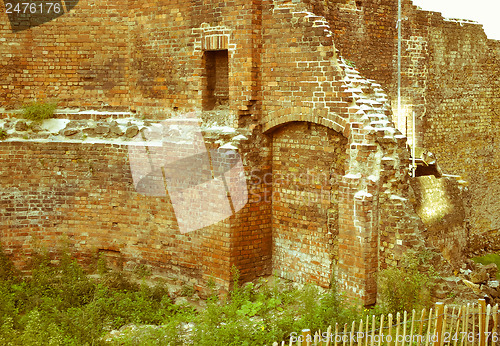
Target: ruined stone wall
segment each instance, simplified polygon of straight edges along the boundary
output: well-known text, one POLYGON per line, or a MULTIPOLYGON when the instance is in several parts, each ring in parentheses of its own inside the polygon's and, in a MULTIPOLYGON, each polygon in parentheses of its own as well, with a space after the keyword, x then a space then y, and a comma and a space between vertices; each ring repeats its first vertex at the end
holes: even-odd
MULTIPOLYGON (((262 117, 265 131, 273 137, 273 173, 291 168, 301 172, 313 167, 281 151, 291 122, 307 121, 328 127, 342 134, 347 140, 345 169, 334 185, 339 189, 338 212, 333 199, 331 209, 317 220, 323 219, 339 228, 334 243, 338 242, 338 257, 331 265, 339 287, 350 295, 361 298, 366 304, 374 303, 377 289, 375 277, 378 269, 397 263, 407 248, 423 244, 420 234, 422 226, 408 201, 408 153, 405 148, 404 137, 394 129, 386 97, 379 84, 367 79, 338 55, 330 26, 326 19, 314 12, 311 4, 269 0, 263 7, 262 88, 263 92, 262 117)), ((322 286, 330 275, 325 253, 317 252, 314 244, 323 231, 307 230, 282 214, 283 209, 290 209, 293 203, 287 203, 282 209, 280 197, 296 202, 298 198, 288 198, 289 192, 283 190, 279 184, 273 184, 273 198, 279 203, 273 203, 273 238, 285 241, 291 246, 283 246, 274 241, 277 266, 282 267, 285 275, 300 279, 314 277, 308 272, 315 272, 322 286), (292 268, 311 256, 322 258, 324 263, 309 264, 308 270, 299 272, 292 268), (293 224, 297 232, 286 232, 277 222, 293 224), (299 249, 304 260, 292 259, 299 249), (290 244, 303 238, 307 234, 303 244, 290 244)), ((298 127, 290 143, 300 143, 303 157, 317 156, 319 149, 315 139, 301 140, 310 136, 304 127, 298 127)), ((321 214, 324 207, 318 203, 312 209, 304 204, 292 209, 299 218, 307 219, 309 214, 321 214)), ((332 164, 332 177, 339 169, 337 155, 332 164)), ((304 192, 312 189, 304 187, 304 192)), ((325 252, 332 251, 327 246, 325 252)))
POLYGON ((397 98, 397 0, 369 1, 336 0, 325 3, 311 0, 312 5, 329 20, 337 47, 342 55, 352 61, 363 74, 378 81, 390 96, 396 125, 408 138, 409 144, 413 143, 412 116, 416 118, 416 146, 426 148, 435 153, 444 173, 460 175, 470 182, 467 200, 467 217, 472 234, 498 230, 500 210, 496 197, 499 188, 498 153, 499 76, 498 72, 499 60, 498 41, 488 40, 480 24, 459 20, 444 19, 439 13, 420 10, 409 1, 403 1, 402 42, 402 69, 401 114, 398 115, 397 98))
MULTIPOLYGON (((231 265, 236 265, 241 271, 243 281, 278 270, 283 276, 328 286, 333 271, 341 289, 369 304, 376 302, 376 271, 398 261, 408 248, 422 244, 421 225, 408 200, 408 153, 403 135, 395 129, 387 96, 379 84, 363 75, 338 53, 329 21, 316 12, 316 4, 280 1, 222 3, 213 1, 170 2, 162 1, 153 4, 128 3, 128 32, 127 101, 109 100, 153 121, 170 117, 171 112, 202 111, 214 83, 206 64, 211 55, 227 54, 227 86, 229 102, 227 107, 201 113, 209 146, 215 148, 225 143, 238 148, 244 164, 250 196, 247 204, 234 215, 210 227, 182 235, 178 232, 168 199, 139 196, 131 187, 124 147, 107 143, 94 146, 82 142, 84 135, 70 131, 61 138, 54 134, 46 135, 60 143, 24 143, 20 138, 27 137, 28 142, 38 136, 26 130, 10 130, 3 154, 6 161, 17 151, 29 165, 13 160, 10 170, 27 176, 34 186, 20 185, 4 171, 3 176, 9 189, 4 199, 9 206, 8 225, 2 224, 2 241, 11 253, 23 246, 30 252, 30 233, 37 232, 47 245, 53 234, 67 234, 80 252, 91 255, 102 241, 108 248, 100 249, 112 256, 123 256, 125 264, 138 258, 165 271, 193 277, 201 287, 208 278, 214 278, 225 287, 229 286, 231 265), (56 209, 68 209, 66 214, 55 214, 61 222, 48 224, 39 230, 24 223, 38 207, 35 203, 26 210, 18 206, 28 201, 48 200, 53 192, 46 187, 60 180, 55 162, 60 162, 61 175, 66 174, 67 191, 53 204, 56 209), (319 184, 278 185, 280 170, 307 174, 328 173, 331 179, 319 184), (42 169, 51 179, 37 182, 36 172, 26 169, 35 166, 39 153, 55 147, 52 165, 42 169), (312 206, 300 197, 302 193, 312 195, 323 189, 330 192, 329 198, 319 198, 312 206), (95 163, 102 171, 85 176, 87 162, 95 163), (296 251, 301 251, 300 262, 293 263, 296 251), (235 140, 237 125, 244 135, 235 140), (114 179, 116 174, 126 177, 121 182, 114 179), (81 191, 86 200, 72 196, 81 191), (287 242, 297 242, 297 249, 291 248, 287 242), (79 187, 83 175, 89 182, 79 187), (235 137, 220 134, 228 129, 235 137), (12 230, 11 225, 18 225, 22 231, 12 230), (292 144, 287 152, 286 142, 292 144)), ((3 102, 13 104, 7 95, 3 102)))

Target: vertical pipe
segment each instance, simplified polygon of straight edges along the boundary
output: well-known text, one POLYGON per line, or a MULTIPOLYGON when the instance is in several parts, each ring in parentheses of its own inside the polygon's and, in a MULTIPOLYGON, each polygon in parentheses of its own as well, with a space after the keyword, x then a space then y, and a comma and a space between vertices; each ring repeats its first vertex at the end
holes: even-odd
POLYGON ((398 121, 398 125, 402 130, 403 121, 402 123, 401 100, 401 54, 402 46, 401 41, 402 37, 402 5, 401 0, 398 0, 398 20, 397 24, 398 32, 398 63, 397 70, 398 78, 397 82, 398 94, 398 113, 397 117, 398 121))
POLYGON ((416 135, 415 116, 415 111, 413 111, 412 116, 412 147, 413 151, 412 156, 412 176, 415 177, 416 167, 415 161, 416 143, 416 135))

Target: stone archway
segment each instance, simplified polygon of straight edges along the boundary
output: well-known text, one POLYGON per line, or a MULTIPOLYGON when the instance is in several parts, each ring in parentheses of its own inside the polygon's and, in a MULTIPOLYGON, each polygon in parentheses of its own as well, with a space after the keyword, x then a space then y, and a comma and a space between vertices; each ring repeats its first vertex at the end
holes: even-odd
POLYGON ((306 122, 290 122, 276 129, 273 133, 273 161, 272 165, 273 177, 272 210, 273 240, 273 268, 283 277, 302 282, 314 282, 325 287, 329 286, 337 250, 337 237, 338 231, 337 222, 339 194, 338 184, 344 172, 347 155, 347 139, 334 130, 318 124, 306 122))

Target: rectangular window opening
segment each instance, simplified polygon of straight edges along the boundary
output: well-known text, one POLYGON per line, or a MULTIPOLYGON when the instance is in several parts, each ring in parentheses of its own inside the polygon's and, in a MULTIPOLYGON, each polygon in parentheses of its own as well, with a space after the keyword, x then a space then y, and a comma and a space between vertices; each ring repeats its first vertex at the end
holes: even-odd
POLYGON ((216 50, 214 51, 205 51, 204 55, 205 67, 205 79, 206 77, 203 103, 204 110, 211 110, 220 106, 228 105, 229 99, 229 83, 228 50, 216 50))

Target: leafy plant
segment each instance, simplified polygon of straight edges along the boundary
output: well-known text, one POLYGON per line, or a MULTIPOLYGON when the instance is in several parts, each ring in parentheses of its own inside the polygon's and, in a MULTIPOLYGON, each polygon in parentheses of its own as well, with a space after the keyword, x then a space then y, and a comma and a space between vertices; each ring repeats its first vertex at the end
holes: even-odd
POLYGON ((0 129, 0 140, 5 140, 3 139, 7 138, 8 134, 7 133, 4 129, 0 129))
POLYGON ((191 297, 196 293, 196 291, 194 287, 189 285, 185 285, 181 288, 181 292, 180 293, 182 296, 191 297))
POLYGON ((353 68, 356 68, 356 66, 354 62, 350 60, 346 59, 344 59, 345 64, 353 68))
POLYGON ((392 312, 410 311, 413 309, 420 309, 430 307, 431 303, 431 291, 434 285, 434 280, 438 275, 432 265, 427 264, 433 253, 425 251, 421 252, 409 251, 402 260, 399 267, 392 267, 381 271, 378 278, 379 282, 379 293, 381 300, 381 304, 385 311, 392 312))
POLYGON ((33 102, 33 103, 23 106, 22 114, 24 118, 30 120, 39 121, 52 118, 57 107, 57 103, 51 103, 33 102))

